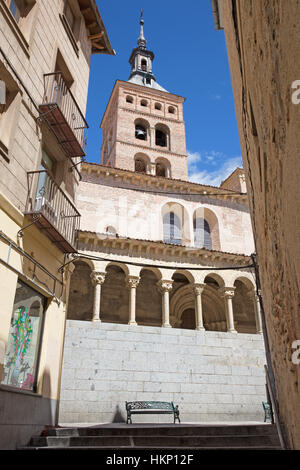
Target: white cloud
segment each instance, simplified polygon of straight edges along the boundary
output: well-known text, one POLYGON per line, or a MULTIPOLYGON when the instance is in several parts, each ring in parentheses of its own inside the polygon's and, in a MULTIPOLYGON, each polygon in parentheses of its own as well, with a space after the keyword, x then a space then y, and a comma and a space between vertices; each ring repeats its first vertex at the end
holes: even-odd
POLYGON ((189 181, 198 183, 206 185, 216 186, 220 186, 221 182, 225 180, 237 167, 242 167, 242 160, 240 156, 233 157, 229 158, 222 154, 218 152, 212 152, 208 153, 206 161, 208 160, 214 164, 217 164, 216 160, 222 156, 223 163, 219 167, 213 171, 210 171, 205 168, 200 168, 195 164, 189 165, 189 181))
POLYGON ((191 152, 187 151, 188 160, 188 164, 189 168, 191 168, 197 165, 197 163, 201 161, 202 160, 201 155, 199 152, 191 152))

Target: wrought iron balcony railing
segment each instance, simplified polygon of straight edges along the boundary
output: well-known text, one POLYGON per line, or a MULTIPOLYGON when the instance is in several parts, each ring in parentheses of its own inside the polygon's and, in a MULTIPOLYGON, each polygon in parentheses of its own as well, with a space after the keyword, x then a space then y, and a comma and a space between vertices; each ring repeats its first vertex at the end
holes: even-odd
POLYGON ((52 128, 57 138, 69 157, 79 157, 85 155, 88 129, 88 125, 71 91, 64 80, 61 72, 49 73, 44 75, 44 92, 43 103, 39 106, 40 111, 52 128))
POLYGON ((32 171, 27 173, 28 185, 28 194, 25 212, 47 236, 54 243, 65 253, 72 253, 77 251, 77 235, 80 224, 80 215, 73 203, 69 199, 61 188, 57 184, 47 170, 41 170, 39 171, 32 171))

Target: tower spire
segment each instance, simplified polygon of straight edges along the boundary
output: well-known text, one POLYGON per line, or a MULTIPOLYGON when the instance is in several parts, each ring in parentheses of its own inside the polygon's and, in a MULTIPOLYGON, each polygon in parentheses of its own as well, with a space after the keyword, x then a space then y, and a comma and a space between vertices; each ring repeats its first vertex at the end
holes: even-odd
POLYGON ((139 47, 140 48, 145 49, 146 47, 146 41, 144 35, 143 24, 144 26, 143 14, 144 10, 142 8, 140 16, 140 34, 137 43, 139 47))
POLYGON ((146 48, 146 40, 144 36, 144 22, 143 15, 144 11, 142 8, 140 15, 140 33, 137 42, 138 47, 133 49, 129 59, 129 62, 131 66, 131 71, 130 76, 128 81, 134 83, 145 86, 165 91, 167 91, 157 83, 152 71, 152 64, 154 57, 154 53, 146 48))

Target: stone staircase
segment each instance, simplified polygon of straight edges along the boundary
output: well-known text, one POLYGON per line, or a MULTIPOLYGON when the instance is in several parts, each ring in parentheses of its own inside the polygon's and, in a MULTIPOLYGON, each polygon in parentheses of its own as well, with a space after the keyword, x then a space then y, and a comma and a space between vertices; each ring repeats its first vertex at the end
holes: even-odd
POLYGON ((135 424, 131 425, 121 424, 110 424, 85 427, 64 427, 48 428, 39 436, 32 437, 28 446, 19 448, 23 450, 62 449, 68 450, 83 449, 89 450, 110 449, 145 449, 149 450, 168 449, 194 449, 205 450, 234 449, 239 450, 243 449, 258 450, 281 449, 276 426, 271 424, 224 424, 220 425, 210 424, 199 425, 187 424, 165 425, 135 424))

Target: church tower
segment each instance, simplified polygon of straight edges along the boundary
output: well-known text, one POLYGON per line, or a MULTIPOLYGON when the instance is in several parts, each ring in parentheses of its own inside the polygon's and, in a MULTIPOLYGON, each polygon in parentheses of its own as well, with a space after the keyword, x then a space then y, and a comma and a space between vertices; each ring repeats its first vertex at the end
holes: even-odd
POLYGON ((152 70, 152 65, 154 58, 154 53, 147 48, 143 29, 144 21, 141 14, 140 23, 140 32, 137 42, 137 47, 133 49, 129 59, 131 71, 128 81, 117 80, 115 84, 101 124, 103 134, 101 152, 101 163, 107 166, 164 177, 184 180, 188 180, 188 174, 185 135, 185 124, 183 120, 183 104, 186 98, 170 93, 158 84, 152 70))

